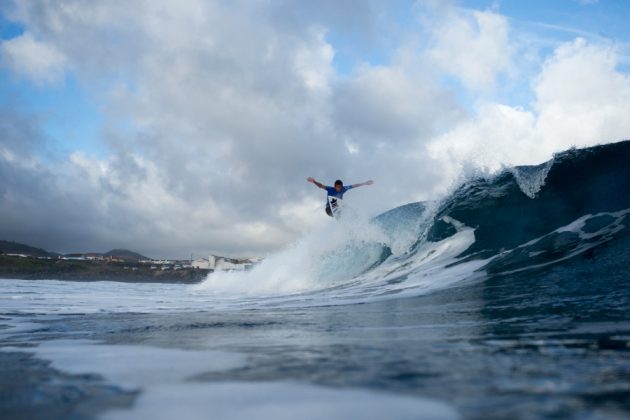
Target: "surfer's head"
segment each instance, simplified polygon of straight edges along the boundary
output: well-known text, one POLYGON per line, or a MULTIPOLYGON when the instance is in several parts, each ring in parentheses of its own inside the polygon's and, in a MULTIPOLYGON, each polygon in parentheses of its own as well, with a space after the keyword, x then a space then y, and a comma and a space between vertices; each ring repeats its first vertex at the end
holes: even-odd
POLYGON ((343 188, 343 182, 340 180, 336 180, 334 183, 334 187, 337 192, 341 192, 341 191, 343 188))

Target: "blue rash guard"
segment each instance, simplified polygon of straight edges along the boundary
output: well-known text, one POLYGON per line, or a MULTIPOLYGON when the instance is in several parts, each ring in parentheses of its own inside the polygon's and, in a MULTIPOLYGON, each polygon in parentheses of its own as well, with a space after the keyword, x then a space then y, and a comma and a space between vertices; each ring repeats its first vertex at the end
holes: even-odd
POLYGON ((351 185, 349 186, 343 186, 341 191, 337 192, 335 188, 330 186, 326 186, 325 188, 327 192, 327 196, 332 196, 338 198, 343 199, 343 195, 349 190, 353 187, 351 185))

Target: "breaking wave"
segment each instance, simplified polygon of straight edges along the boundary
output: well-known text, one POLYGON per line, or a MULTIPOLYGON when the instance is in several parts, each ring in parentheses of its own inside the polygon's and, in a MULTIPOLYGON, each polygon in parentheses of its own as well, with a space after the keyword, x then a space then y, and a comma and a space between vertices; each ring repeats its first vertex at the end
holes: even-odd
POLYGON ((395 297, 414 296, 468 281, 544 268, 572 258, 586 257, 595 249, 606 246, 624 246, 628 241, 618 241, 630 234, 630 140, 583 149, 571 149, 540 165, 508 168, 494 176, 470 179, 441 202, 408 204, 388 211, 372 219, 366 219, 354 214, 301 239, 285 250, 269 257, 249 272, 217 272, 195 287, 195 291, 227 298, 238 297, 240 303, 314 305, 364 302, 395 297))

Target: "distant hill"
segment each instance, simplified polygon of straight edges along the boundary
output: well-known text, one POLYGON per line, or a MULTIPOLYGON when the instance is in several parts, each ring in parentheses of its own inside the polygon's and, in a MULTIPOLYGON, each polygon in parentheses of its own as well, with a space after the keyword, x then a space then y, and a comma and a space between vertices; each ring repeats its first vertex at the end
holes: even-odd
POLYGON ((124 259, 132 260, 136 261, 141 260, 148 260, 149 258, 147 257, 132 251, 124 249, 113 249, 103 255, 105 256, 120 257, 124 259))
POLYGON ((23 254, 38 257, 55 257, 59 255, 58 253, 50 252, 43 249, 34 247, 27 245, 10 241, 0 240, 0 251, 5 254, 23 254))
MULTIPOLYGON (((50 252, 43 249, 11 241, 0 240, 0 253, 7 254, 22 254, 37 257, 57 257, 63 255, 55 252, 50 252)), ((148 260, 149 258, 138 253, 124 249, 113 249, 108 252, 103 254, 94 253, 94 255, 114 256, 133 261, 144 260, 148 260)), ((78 253, 77 255, 82 255, 82 253, 78 253)), ((76 254, 67 254, 71 256, 76 254)))

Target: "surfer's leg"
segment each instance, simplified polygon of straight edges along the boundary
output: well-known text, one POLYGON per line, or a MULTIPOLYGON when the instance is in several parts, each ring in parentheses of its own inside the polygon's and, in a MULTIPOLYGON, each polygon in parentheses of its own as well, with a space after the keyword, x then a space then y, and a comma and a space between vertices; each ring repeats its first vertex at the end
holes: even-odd
POLYGON ((328 206, 326 206, 325 210, 327 215, 331 217, 333 217, 333 214, 331 208, 328 206))

